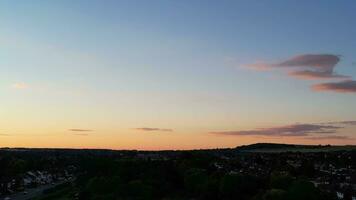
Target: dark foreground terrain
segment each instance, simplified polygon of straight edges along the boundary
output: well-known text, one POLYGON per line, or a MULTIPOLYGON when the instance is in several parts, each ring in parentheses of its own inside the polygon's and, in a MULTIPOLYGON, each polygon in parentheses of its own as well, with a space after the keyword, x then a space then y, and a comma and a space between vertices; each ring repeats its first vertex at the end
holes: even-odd
POLYGON ((354 146, 317 146, 270 144, 257 144, 231 149, 200 150, 190 151, 128 151, 94 150, 48 149, 0 149, 0 199, 24 200, 28 199, 43 200, 68 200, 72 199, 89 200, 140 199, 227 199, 250 200, 334 200, 339 199, 356 200, 356 151, 354 146))

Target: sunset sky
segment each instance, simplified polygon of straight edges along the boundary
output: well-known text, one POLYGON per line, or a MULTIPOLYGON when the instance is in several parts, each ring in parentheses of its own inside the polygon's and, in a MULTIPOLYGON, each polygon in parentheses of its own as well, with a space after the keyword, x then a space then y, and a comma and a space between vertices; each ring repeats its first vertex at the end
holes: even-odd
POLYGON ((349 0, 331 1, 290 1, 280 0, 268 1, 152 0, 105 0, 43 0, 25 1, 1 0, 0 5, 0 147, 50 147, 73 148, 148 149, 185 149, 230 147, 260 142, 270 142, 312 144, 356 144, 356 1, 349 0))

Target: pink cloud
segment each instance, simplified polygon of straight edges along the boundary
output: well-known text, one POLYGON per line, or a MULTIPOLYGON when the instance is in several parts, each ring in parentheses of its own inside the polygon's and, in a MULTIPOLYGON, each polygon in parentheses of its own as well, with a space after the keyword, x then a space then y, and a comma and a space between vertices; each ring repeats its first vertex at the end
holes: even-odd
POLYGON ((327 72, 312 71, 308 70, 304 70, 302 71, 292 71, 288 73, 288 75, 299 79, 309 80, 322 79, 340 79, 351 78, 350 76, 346 76, 333 73, 327 72))
POLYGON ((274 65, 277 67, 305 67, 314 68, 318 71, 333 71, 333 69, 340 60, 339 56, 328 54, 306 54, 302 55, 299 55, 286 60, 277 64, 274 65))
POLYGON ((170 132, 174 131, 171 129, 167 129, 157 128, 153 128, 143 127, 141 128, 135 128, 135 130, 145 131, 149 131, 147 132, 152 131, 156 131, 166 132, 170 132))
POLYGON ((300 79, 330 79, 337 78, 341 79, 350 78, 349 76, 340 75, 335 73, 334 69, 340 60, 339 56, 334 55, 330 54, 305 54, 301 55, 295 56, 283 61, 275 63, 265 63, 261 62, 252 64, 245 65, 248 67, 256 70, 261 71, 274 68, 282 68, 291 70, 287 75, 300 79))
POLYGON ((339 82, 326 83, 316 84, 312 86, 312 89, 315 91, 328 91, 342 93, 356 93, 356 81, 352 80, 348 80, 339 82))
POLYGON ((68 129, 69 131, 78 132, 89 132, 94 130, 86 129, 77 129, 73 128, 75 129, 68 129))
POLYGON ((354 140, 354 138, 351 138, 347 136, 339 136, 333 135, 331 136, 323 136, 311 137, 307 137, 304 139, 315 140, 354 140))
POLYGON ((307 136, 312 133, 317 134, 325 134, 336 133, 337 129, 344 128, 342 127, 330 125, 312 124, 293 124, 291 125, 279 126, 275 127, 263 128, 250 130, 232 131, 228 131, 212 132, 213 134, 220 135, 242 136, 307 136))

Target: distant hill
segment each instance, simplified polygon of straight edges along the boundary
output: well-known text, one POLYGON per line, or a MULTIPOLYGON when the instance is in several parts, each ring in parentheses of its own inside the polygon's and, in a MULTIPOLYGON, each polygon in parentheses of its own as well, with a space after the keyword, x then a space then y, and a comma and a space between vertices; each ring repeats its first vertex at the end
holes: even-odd
POLYGON ((325 145, 305 145, 291 144, 269 143, 255 143, 257 144, 245 145, 236 147, 236 150, 244 152, 286 152, 290 151, 297 152, 316 152, 331 151, 352 150, 356 150, 356 146, 354 145, 337 146, 325 145))

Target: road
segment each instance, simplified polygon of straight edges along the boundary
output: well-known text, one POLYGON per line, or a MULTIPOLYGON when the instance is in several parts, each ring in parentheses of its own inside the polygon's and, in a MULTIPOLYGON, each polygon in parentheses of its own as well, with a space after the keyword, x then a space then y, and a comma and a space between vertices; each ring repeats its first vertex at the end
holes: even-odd
POLYGON ((0 200, 5 200, 8 196, 10 199, 11 200, 26 200, 37 197, 41 196, 46 189, 49 189, 54 187, 63 183, 65 183, 65 181, 60 182, 56 183, 53 185, 49 184, 45 185, 30 189, 26 189, 27 194, 23 194, 23 192, 21 192, 14 194, 3 197, 0 198, 0 200))

